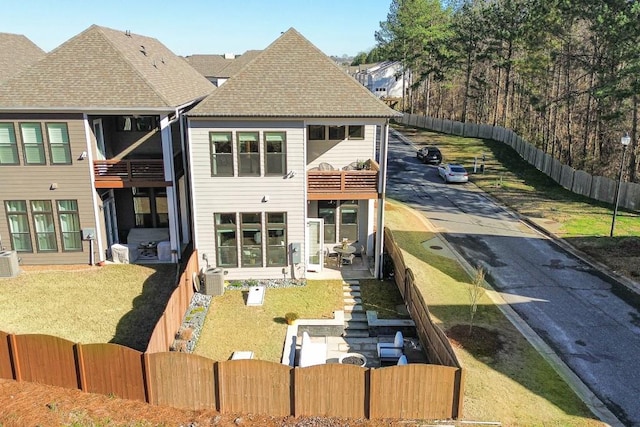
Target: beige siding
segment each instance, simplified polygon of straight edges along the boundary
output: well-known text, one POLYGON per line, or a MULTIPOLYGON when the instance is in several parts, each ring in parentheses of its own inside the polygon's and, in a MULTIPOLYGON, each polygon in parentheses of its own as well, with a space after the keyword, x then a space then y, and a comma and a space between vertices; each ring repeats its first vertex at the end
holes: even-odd
POLYGON ((0 188, 0 235, 3 245, 7 250, 11 246, 4 201, 11 200, 50 200, 54 206, 54 216, 58 248, 57 253, 37 253, 33 222, 30 214, 29 217, 34 253, 19 253, 23 264, 84 264, 89 262, 89 242, 83 242, 83 252, 63 252, 60 240, 60 226, 56 213, 55 200, 71 199, 77 200, 79 212, 81 228, 96 228, 92 198, 93 192, 90 178, 92 170, 88 160, 79 160, 81 153, 87 150, 85 129, 82 115, 76 114, 21 114, 0 114, 0 122, 14 122, 20 161, 20 166, 0 166, 0 180, 3 184, 0 188), (42 166, 24 165, 19 122, 41 122, 45 145, 45 153, 47 164, 42 166), (72 165, 50 165, 50 154, 48 150, 47 135, 45 122, 66 122, 68 126, 72 165), (51 190, 52 183, 57 183, 57 189, 51 190))
POLYGON ((372 122, 360 121, 349 122, 339 121, 330 122, 324 121, 306 121, 305 126, 310 124, 317 125, 346 125, 350 124, 359 125, 366 124, 364 139, 346 139, 342 141, 309 141, 307 155, 307 169, 315 167, 322 163, 329 163, 336 169, 341 169, 353 162, 360 161, 365 161, 369 159, 375 159, 376 126, 372 122))
MULTIPOLYGON (((195 236, 194 243, 200 254, 207 254, 210 266, 216 266, 214 223, 214 213, 235 212, 286 212, 288 225, 288 243, 300 243, 304 252, 305 218, 305 185, 304 122, 248 121, 243 122, 203 120, 190 119, 190 165, 193 176, 192 185, 195 236), (209 137, 209 131, 229 131, 233 133, 235 151, 235 133, 235 131, 258 131, 262 142, 263 131, 285 131, 287 140, 287 171, 296 171, 295 177, 287 178, 279 176, 245 177, 211 177, 209 137), (264 196, 268 196, 269 200, 263 203, 264 196)), ((282 278, 282 266, 269 268, 248 268, 228 269, 227 280, 253 278, 282 278)), ((261 143, 261 165, 264 166, 264 156, 261 143)))

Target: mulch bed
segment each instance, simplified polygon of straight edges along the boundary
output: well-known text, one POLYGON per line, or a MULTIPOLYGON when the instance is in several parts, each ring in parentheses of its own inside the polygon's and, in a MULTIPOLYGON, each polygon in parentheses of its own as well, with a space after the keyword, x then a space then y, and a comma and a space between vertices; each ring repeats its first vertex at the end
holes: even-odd
POLYGON ((469 324, 459 324, 453 326, 446 331, 447 336, 454 347, 461 348, 478 357, 495 358, 503 348, 503 343, 498 331, 488 329, 478 326, 473 326, 470 332, 469 324))

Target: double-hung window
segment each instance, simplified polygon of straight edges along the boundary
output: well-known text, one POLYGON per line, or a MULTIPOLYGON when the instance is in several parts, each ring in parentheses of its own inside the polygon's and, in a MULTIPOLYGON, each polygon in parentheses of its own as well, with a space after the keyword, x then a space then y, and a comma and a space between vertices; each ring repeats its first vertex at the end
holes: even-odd
POLYGON ((48 252, 57 251, 57 246, 54 221, 51 201, 47 200, 41 200, 37 201, 31 201, 31 208, 34 225, 37 249, 40 252, 48 252))
POLYGON ((210 135, 211 176, 233 176, 233 163, 232 140, 231 132, 211 132, 210 135))
POLYGON ((268 237, 266 250, 267 252, 267 266, 283 266, 287 265, 287 238, 286 213, 282 212, 272 213, 266 213, 266 224, 268 237))
POLYGON ((72 164, 67 123, 47 123, 46 125, 48 137, 51 164, 72 164))
POLYGON ((11 244, 12 248, 17 252, 33 252, 32 246, 29 223, 28 219, 27 204, 24 200, 5 201, 5 208, 7 215, 11 244))
POLYGON ((15 165, 19 164, 18 151, 14 127, 13 123, 0 123, 0 165, 15 165))
POLYGON ((259 136, 258 132, 237 132, 238 156, 238 176, 260 176, 261 172, 260 165, 259 136))
POLYGON ((21 123, 20 125, 23 147, 25 164, 32 165, 41 165, 46 163, 42 131, 40 123, 21 123))
POLYGON ((214 215, 216 239, 217 261, 217 267, 238 267, 237 248, 237 222, 235 213, 218 213, 214 215))
POLYGON ((284 175, 286 168, 286 132, 264 132, 265 148, 265 175, 284 175))
POLYGON ((57 200, 57 206, 61 235, 62 251, 81 251, 82 249, 81 231, 78 208, 76 200, 57 200))
POLYGON ((262 267, 262 232, 261 213, 241 213, 241 236, 242 240, 241 251, 241 265, 244 267, 262 267))

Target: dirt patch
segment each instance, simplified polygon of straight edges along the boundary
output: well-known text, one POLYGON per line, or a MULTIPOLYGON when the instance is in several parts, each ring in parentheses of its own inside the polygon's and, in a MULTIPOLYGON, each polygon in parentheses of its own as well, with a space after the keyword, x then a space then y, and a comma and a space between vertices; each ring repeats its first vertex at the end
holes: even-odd
POLYGON ((461 348, 480 358, 488 358, 495 359, 499 354, 503 348, 503 340, 498 332, 478 326, 474 326, 470 331, 469 324, 459 324, 453 326, 446 331, 447 336, 454 347, 461 348))

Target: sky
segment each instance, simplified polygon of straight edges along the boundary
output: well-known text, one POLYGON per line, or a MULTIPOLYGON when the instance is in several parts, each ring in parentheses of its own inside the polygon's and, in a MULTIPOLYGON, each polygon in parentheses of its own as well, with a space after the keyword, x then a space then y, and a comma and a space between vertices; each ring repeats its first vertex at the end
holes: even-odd
POLYGON ((326 54, 338 56, 347 55, 353 56, 360 52, 367 52, 375 46, 374 34, 380 27, 379 22, 386 20, 391 0, 182 0, 175 1, 150 0, 0 0, 2 15, 0 32, 22 34, 47 52, 94 24, 156 38, 178 55, 235 53, 240 54, 248 50, 265 48, 285 31, 293 27, 326 54))

